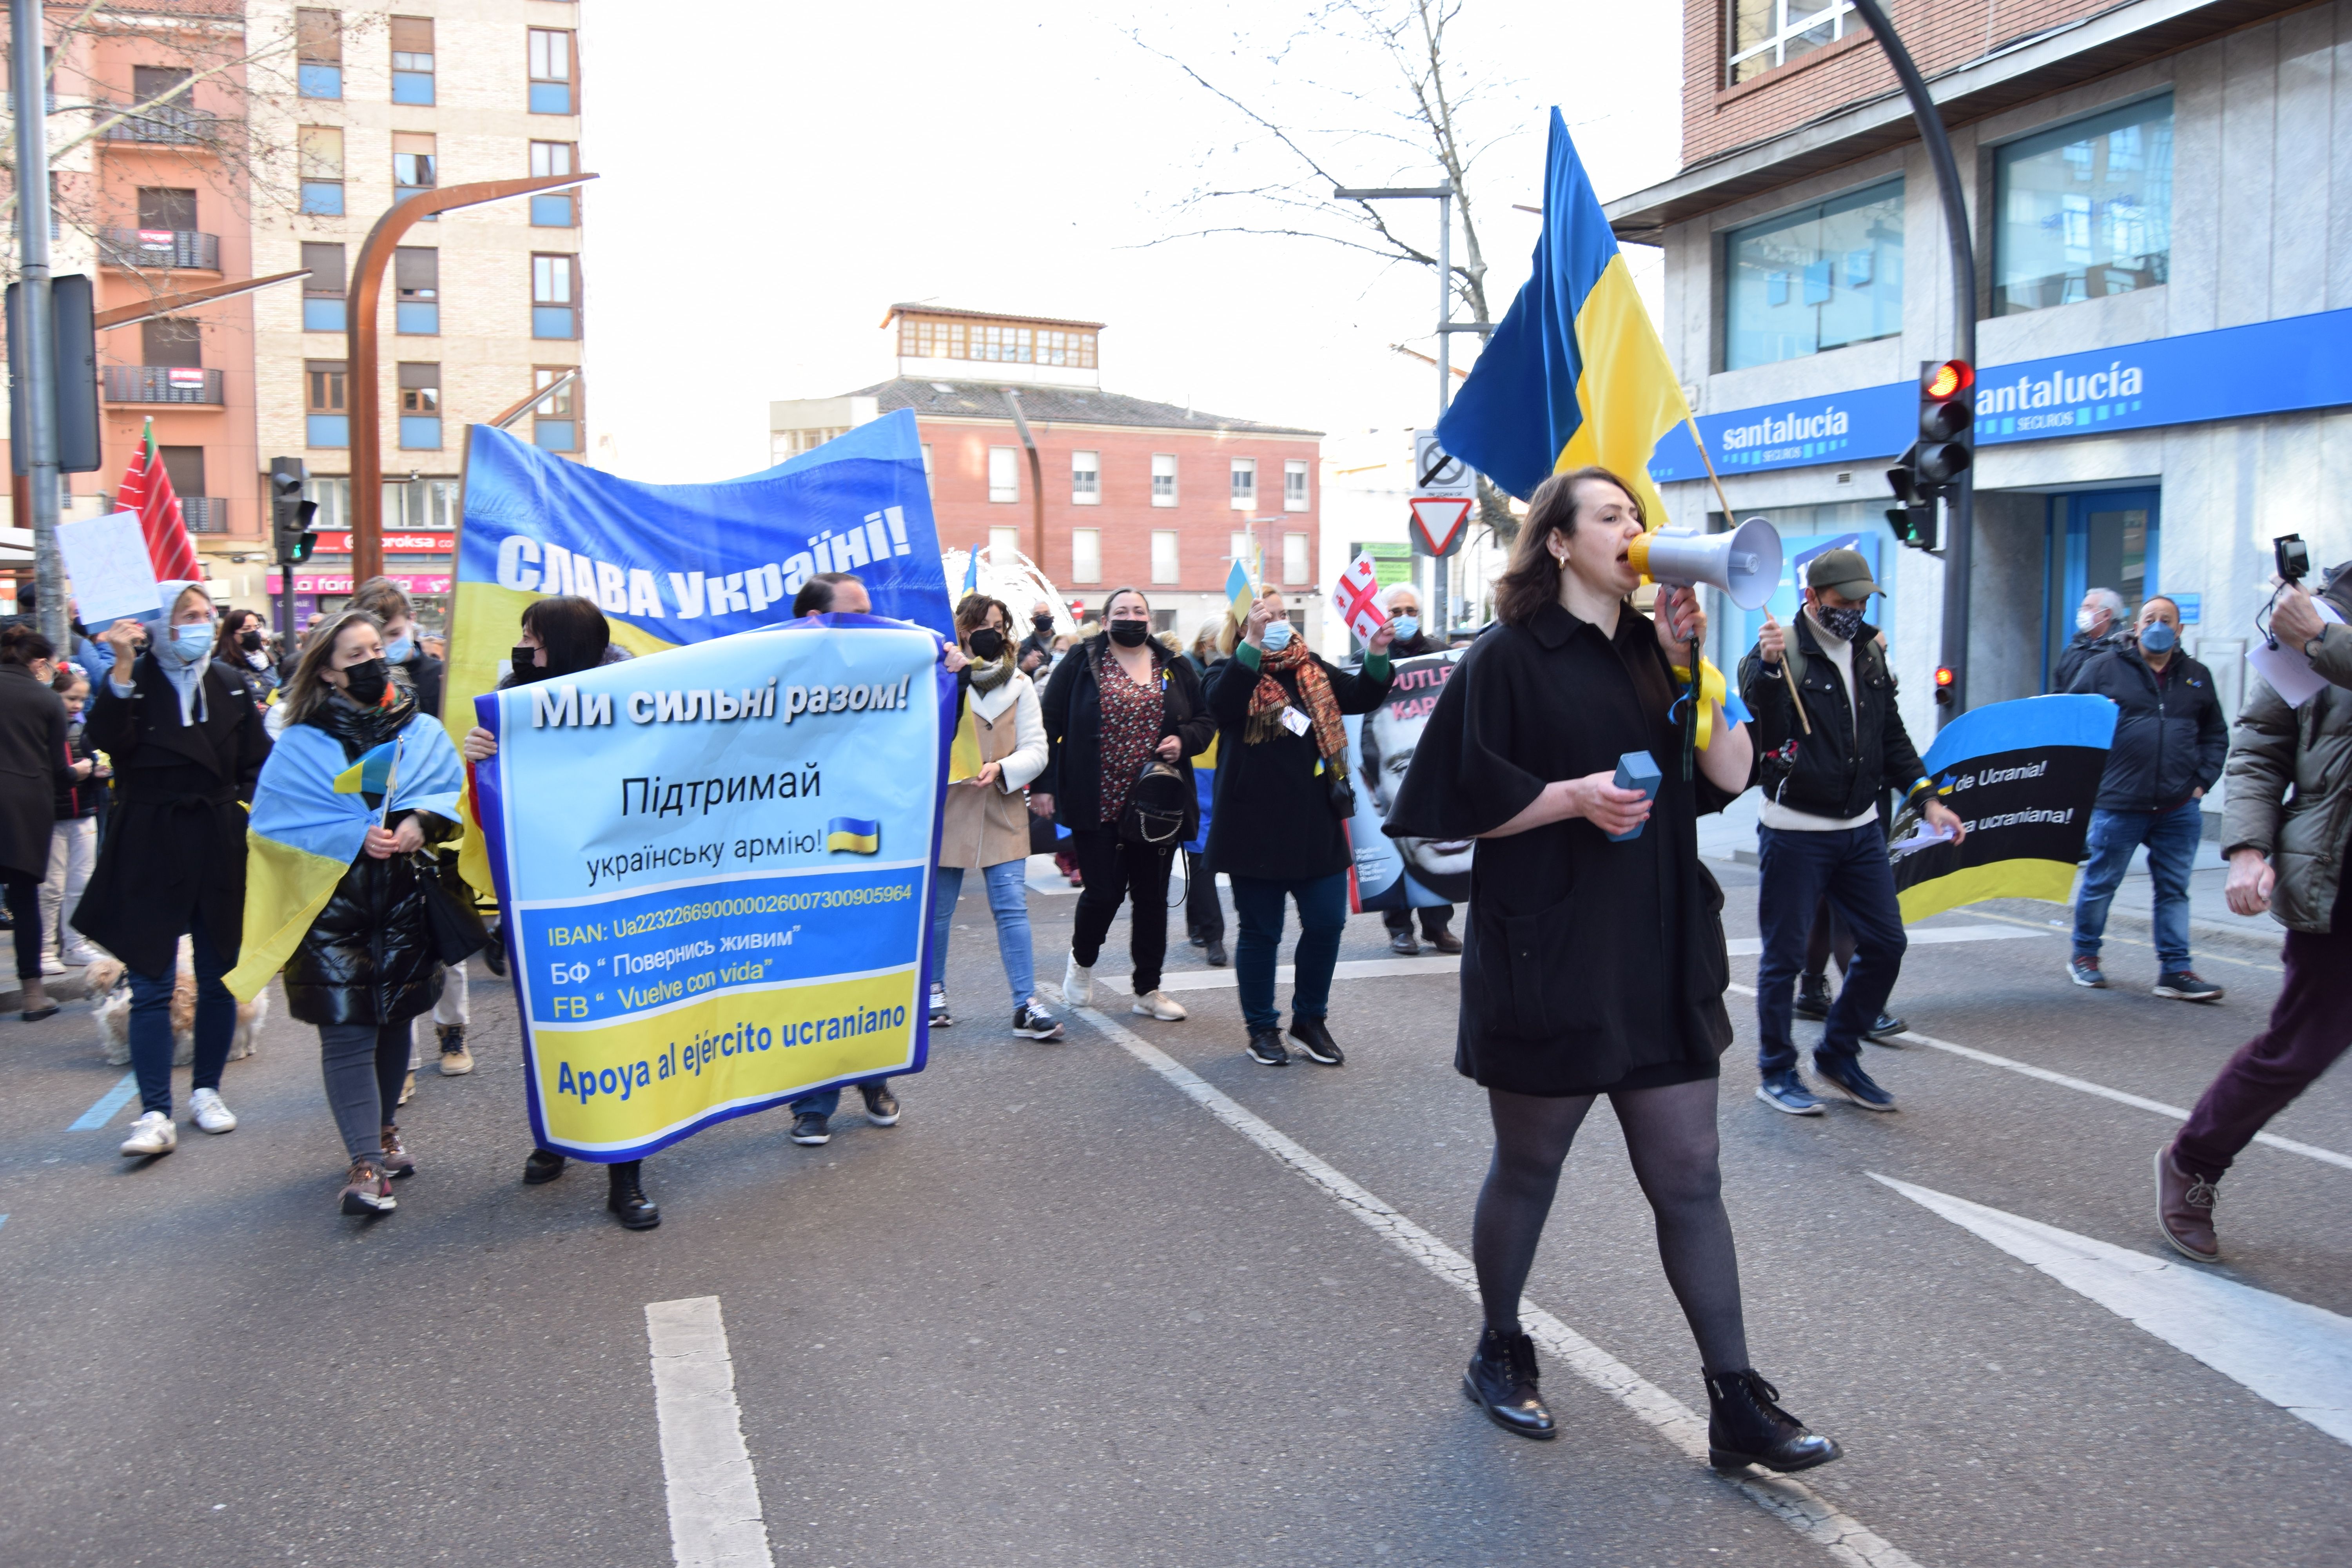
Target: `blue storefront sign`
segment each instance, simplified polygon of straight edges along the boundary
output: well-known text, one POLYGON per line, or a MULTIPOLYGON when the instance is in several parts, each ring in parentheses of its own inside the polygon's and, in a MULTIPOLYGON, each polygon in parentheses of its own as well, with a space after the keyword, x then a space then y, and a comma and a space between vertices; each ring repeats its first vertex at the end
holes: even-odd
MULTIPOLYGON (((1986 447, 2115 429, 2140 428, 2352 404, 2352 310, 2342 310, 1979 369, 1975 405, 1978 443, 1986 447)), ((1916 432, 1917 386, 1908 381, 1702 416, 1697 423, 1720 471, 1755 471, 1896 457, 1912 443, 1916 432)), ((1706 469, 1686 426, 1661 437, 1649 469, 1658 482, 1705 478, 1706 469)))

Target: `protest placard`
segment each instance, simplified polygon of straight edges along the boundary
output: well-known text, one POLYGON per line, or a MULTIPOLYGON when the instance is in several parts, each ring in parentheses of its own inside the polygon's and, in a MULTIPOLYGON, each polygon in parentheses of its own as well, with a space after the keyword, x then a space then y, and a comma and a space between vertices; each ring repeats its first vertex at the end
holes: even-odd
POLYGON ((95 518, 58 524, 55 536, 71 584, 79 618, 93 629, 102 627, 118 618, 152 615, 159 609, 159 586, 137 512, 123 510, 95 518))

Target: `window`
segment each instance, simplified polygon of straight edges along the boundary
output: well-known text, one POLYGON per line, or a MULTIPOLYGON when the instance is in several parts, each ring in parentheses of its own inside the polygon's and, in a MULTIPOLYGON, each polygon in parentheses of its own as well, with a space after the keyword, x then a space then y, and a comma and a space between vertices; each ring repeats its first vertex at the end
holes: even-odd
POLYGON ((437 449, 442 446, 439 395, 440 367, 438 363, 404 363, 397 365, 400 405, 399 447, 413 449, 437 449))
POLYGON ((1156 507, 1174 507, 1178 502, 1177 478, 1177 457, 1171 454, 1155 454, 1151 460, 1151 504, 1156 507))
POLYGON ((1313 578, 1310 546, 1312 535, 1306 532, 1286 532, 1283 538, 1283 579, 1286 584, 1308 584, 1313 578))
POLYGON ((989 530, 989 547, 992 562, 1009 565, 1014 562, 1020 552, 1020 529, 1015 526, 992 526, 989 530))
POLYGON ((1020 500, 1017 475, 1017 455, 1014 448, 1004 447, 992 447, 988 449, 988 466, 989 500, 992 502, 1013 502, 1020 500))
POLYGON ((341 216, 344 212, 343 132, 338 127, 302 127, 298 130, 298 173, 301 213, 323 216, 341 216))
POLYGON ((1155 584, 1176 584, 1180 582, 1179 531, 1172 530, 1158 530, 1151 532, 1151 582, 1155 584))
POLYGON ((1903 184, 1897 179, 1726 234, 1725 368, 1731 369, 1782 361, 1896 333, 1902 330, 1903 184))
POLYGON ((1041 329, 1035 334, 1035 363, 1082 368, 1094 368, 1097 336, 1095 332, 1041 329))
POLYGON ((158 451, 175 495, 184 499, 206 497, 210 493, 206 486, 205 452, 202 446, 159 446, 158 451))
POLYGON ((438 309, 438 252, 436 248, 421 247, 396 247, 393 268, 395 289, 395 321, 397 333, 411 335, 437 335, 440 330, 438 309))
POLYGON ((350 481, 348 477, 310 475, 304 478, 303 497, 318 506, 311 526, 319 531, 341 531, 350 529, 350 481))
MULTIPOLYGON (((576 147, 572 142, 534 142, 530 144, 530 172, 533 178, 568 176, 577 172, 576 147)), ((557 191, 535 195, 530 197, 530 222, 533 226, 574 227, 577 224, 574 191, 557 191)))
POLYGON ((1727 85, 1737 85, 1866 27, 1847 0, 1729 0, 1727 85))
POLYGON ((436 185, 436 137, 431 133, 395 132, 393 135, 394 196, 396 200, 436 185))
POLYGON ((568 255, 541 255, 532 257, 533 316, 532 336, 541 339, 575 339, 579 336, 576 281, 576 258, 568 255))
POLYGON ((298 52, 298 92, 301 97, 339 100, 342 96, 341 38, 339 14, 331 10, 298 8, 295 14, 298 52))
POLYGON ((1255 508, 1256 497, 1255 480, 1256 463, 1255 458, 1233 458, 1230 469, 1230 503, 1231 509, 1247 510, 1255 508))
POLYGON ((926 442, 920 444, 923 470, 928 483, 933 472, 933 448, 931 443, 926 442))
POLYGON ((300 247, 301 264, 310 274, 303 281, 303 330, 307 331, 345 331, 347 277, 344 244, 337 243, 303 243, 300 247))
POLYGON ((1310 510, 1308 463, 1305 460, 1292 459, 1285 462, 1285 483, 1284 510, 1293 511, 1310 510))
POLYGON ((309 361, 305 363, 307 443, 310 447, 347 447, 349 444, 349 420, 347 404, 347 362, 340 361, 309 361))
POLYGON ((2011 142, 1995 151, 1996 226, 1992 314, 2011 314, 2158 286, 2168 279, 2172 177, 2172 100, 2168 96, 2127 106, 2011 142))
POLYGON ((1094 584, 1101 582, 1100 531, 1096 529, 1076 529, 1072 531, 1072 582, 1077 584, 1094 584))
POLYGON ((203 366, 201 328, 195 321, 165 317, 151 319, 142 323, 142 364, 153 367, 196 368, 203 366))
POLYGON ((394 16, 388 19, 392 54, 392 103, 429 106, 436 102, 435 58, 435 22, 430 18, 394 16))
MULTIPOLYGON (((193 69, 186 68, 133 66, 133 100, 141 106, 163 100, 152 118, 157 124, 177 126, 186 123, 185 111, 193 108, 193 69)), ((54 63, 54 49, 44 53, 54 63)))
POLYGON ((1072 504, 1087 505, 1098 504, 1100 500, 1099 455, 1095 451, 1074 451, 1072 455, 1072 504))
POLYGON ((1096 367, 1096 331, 986 323, 900 314, 898 354, 903 357, 970 360, 1000 363, 1037 363, 1090 369, 1096 367))
MULTIPOLYGON (((578 413, 579 379, 575 377, 559 390, 533 405, 535 445, 553 451, 576 451, 581 449, 578 413)), ((547 387, 572 372, 572 366, 536 366, 533 371, 534 387, 547 387)))
POLYGON ((572 32, 533 28, 528 34, 529 110, 533 113, 569 115, 576 112, 572 64, 572 32))
POLYGON ((198 227, 196 192, 193 189, 150 187, 140 187, 137 191, 137 219, 139 229, 149 230, 194 231, 198 227))

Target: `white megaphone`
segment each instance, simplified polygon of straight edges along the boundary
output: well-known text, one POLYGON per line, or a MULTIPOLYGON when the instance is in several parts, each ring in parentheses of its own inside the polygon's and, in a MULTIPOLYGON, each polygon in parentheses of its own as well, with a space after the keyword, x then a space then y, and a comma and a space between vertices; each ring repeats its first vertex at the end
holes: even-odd
POLYGON ((1722 588, 1741 609, 1754 610, 1764 606, 1780 584, 1783 556, 1780 537, 1769 521, 1752 517, 1729 532, 1704 533, 1684 530, 1661 530, 1634 540, 1628 553, 1631 563, 1649 580, 1665 586, 1693 586, 1704 584, 1722 588))

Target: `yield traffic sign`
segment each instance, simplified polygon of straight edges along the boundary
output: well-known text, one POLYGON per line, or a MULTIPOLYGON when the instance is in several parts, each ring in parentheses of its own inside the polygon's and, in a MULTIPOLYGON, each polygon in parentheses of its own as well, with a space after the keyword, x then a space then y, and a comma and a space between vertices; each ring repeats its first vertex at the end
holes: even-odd
POLYGON ((1412 527, 1426 554, 1434 557, 1447 557, 1457 551, 1465 535, 1466 520, 1474 503, 1472 500, 1448 497, 1415 497, 1410 500, 1412 527))

